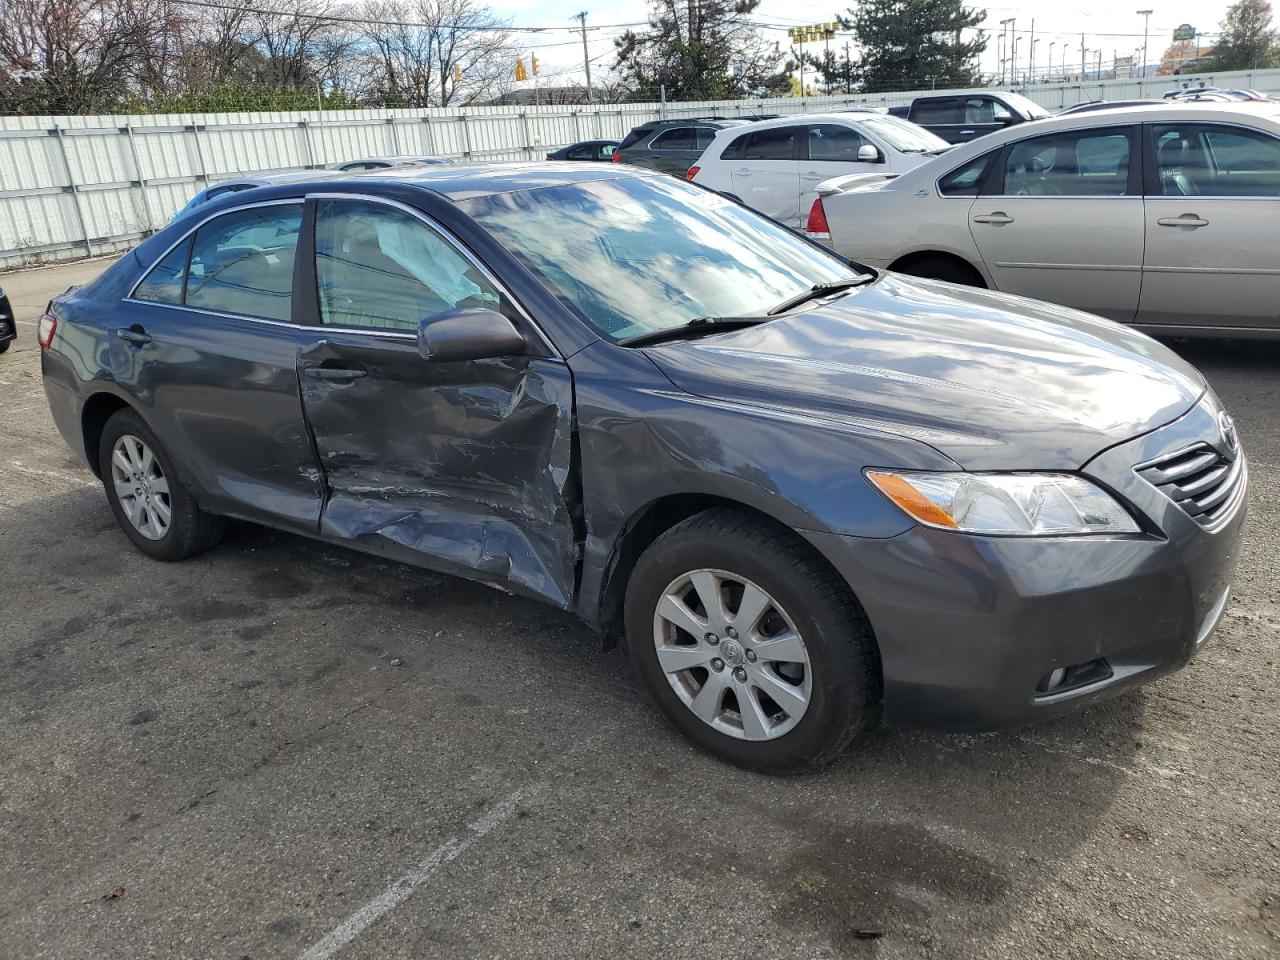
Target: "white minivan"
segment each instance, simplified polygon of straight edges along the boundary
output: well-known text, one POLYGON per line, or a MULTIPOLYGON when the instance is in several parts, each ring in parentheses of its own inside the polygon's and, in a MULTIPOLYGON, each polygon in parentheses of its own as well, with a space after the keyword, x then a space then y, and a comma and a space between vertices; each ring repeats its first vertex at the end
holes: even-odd
POLYGON ((949 143, 910 121, 868 110, 776 118, 721 130, 686 175, 694 182, 735 197, 747 205, 791 227, 801 227, 823 181, 852 174, 898 175, 951 148, 949 143))

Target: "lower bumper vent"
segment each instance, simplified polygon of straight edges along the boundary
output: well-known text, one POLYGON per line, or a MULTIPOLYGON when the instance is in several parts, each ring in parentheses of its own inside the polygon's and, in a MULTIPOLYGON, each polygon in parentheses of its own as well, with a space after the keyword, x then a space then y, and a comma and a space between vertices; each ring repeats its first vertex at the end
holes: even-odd
POLYGON ((1072 666, 1056 668, 1043 676, 1036 688, 1037 697, 1053 696, 1102 682, 1111 678, 1113 674, 1112 670, 1105 659, 1100 658, 1072 666))

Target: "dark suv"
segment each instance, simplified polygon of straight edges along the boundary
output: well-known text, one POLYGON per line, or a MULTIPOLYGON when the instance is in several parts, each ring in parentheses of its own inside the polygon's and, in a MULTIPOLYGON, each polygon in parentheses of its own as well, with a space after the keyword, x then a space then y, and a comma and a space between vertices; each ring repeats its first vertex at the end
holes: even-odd
POLYGON ((663 120, 647 122, 632 129, 622 141, 612 158, 614 162, 627 163, 681 176, 693 165, 720 130, 748 122, 743 120, 702 118, 697 119, 663 120))
POLYGON ((1015 93, 998 91, 991 93, 919 96, 910 105, 889 107, 889 114, 910 120, 951 143, 967 142, 1009 126, 1050 116, 1047 110, 1027 98, 1015 93))

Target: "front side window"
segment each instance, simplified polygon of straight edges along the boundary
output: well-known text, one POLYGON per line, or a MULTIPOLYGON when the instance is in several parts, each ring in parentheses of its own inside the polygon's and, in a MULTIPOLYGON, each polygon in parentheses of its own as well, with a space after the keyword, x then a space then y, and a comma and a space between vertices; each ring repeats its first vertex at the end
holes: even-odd
POLYGON ((478 306, 499 310, 501 306, 499 293, 460 251, 417 217, 384 204, 355 200, 320 200, 316 212, 316 266, 321 322, 327 325, 416 332, 423 318, 459 307, 478 306))
POLYGON ((794 127, 779 127, 757 131, 751 134, 744 148, 742 160, 791 160, 795 158, 796 141, 804 128, 794 127))
POLYGON ((615 340, 675 327, 701 316, 757 316, 785 299, 821 283, 850 276, 848 264, 782 226, 723 197, 670 178, 630 177, 518 191, 462 201, 458 204, 522 262, 577 316, 603 336, 615 340))
POLYGON ((808 127, 808 159, 817 161, 858 162, 858 149, 871 143, 854 130, 845 126, 833 124, 821 124, 808 127))
POLYGON ((650 143, 650 148, 654 150, 691 150, 695 148, 696 141, 693 127, 675 127, 662 132, 650 143))
POLYGON ((1236 127, 1192 123, 1153 126, 1153 134, 1161 194, 1167 196, 1256 197, 1280 197, 1280 140, 1257 131, 1236 127))
POLYGON ((1131 160, 1133 155, 1131 130, 1114 128, 1067 131, 1020 141, 1010 147, 1005 163, 1003 195, 1014 196, 1120 196, 1127 193, 1131 160))
POLYGON ((223 214, 203 225, 155 265, 131 295, 136 299, 197 308, 223 313, 283 321, 290 320, 295 253, 302 217, 302 203, 290 203, 248 208, 223 214))

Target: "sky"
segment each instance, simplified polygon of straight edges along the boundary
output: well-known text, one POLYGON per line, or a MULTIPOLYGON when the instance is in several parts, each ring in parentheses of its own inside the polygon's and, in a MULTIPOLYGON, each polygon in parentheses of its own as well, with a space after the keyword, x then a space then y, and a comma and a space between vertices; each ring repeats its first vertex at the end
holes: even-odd
MULTIPOLYGON (((1002 19, 1017 18, 1019 70, 1027 70, 1033 20, 1038 74, 1047 66, 1051 50, 1055 69, 1061 62, 1064 48, 1068 51, 1067 70, 1080 70, 1080 34, 1083 30, 1091 70, 1098 50, 1102 50, 1104 67, 1109 69, 1112 56, 1137 55, 1140 62, 1145 18, 1135 12, 1143 3, 1123 4, 1094 0, 1050 4, 1004 1, 1002 5, 985 7, 988 17, 983 25, 991 38, 981 64, 985 73, 998 71, 998 36, 1002 19)), ((585 9, 588 27, 643 22, 647 18, 648 4, 642 0, 622 0, 607 4, 581 0, 490 0, 495 13, 519 26, 554 26, 562 29, 523 36, 519 41, 540 60, 540 84, 578 83, 583 79, 581 39, 574 16, 585 9)), ((1178 25, 1188 23, 1210 36, 1201 42, 1211 44, 1229 4, 1223 0, 1200 2, 1147 0, 1143 9, 1151 8, 1148 62, 1157 63, 1178 25)), ((777 26, 762 33, 787 47, 786 26, 831 21, 848 3, 833 6, 820 0, 765 0, 751 19, 777 26)), ((623 31, 619 28, 588 30, 588 47, 594 76, 606 73, 613 62, 613 39, 623 31)), ((842 36, 832 43, 842 47, 848 36, 842 36)))

